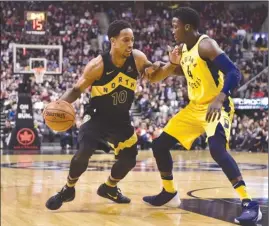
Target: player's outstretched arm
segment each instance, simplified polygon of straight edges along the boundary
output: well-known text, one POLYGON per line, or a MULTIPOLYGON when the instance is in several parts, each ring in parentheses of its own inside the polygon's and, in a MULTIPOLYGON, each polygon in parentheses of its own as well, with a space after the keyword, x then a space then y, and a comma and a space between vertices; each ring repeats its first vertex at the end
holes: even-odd
POLYGON ((220 119, 222 105, 225 99, 231 92, 239 83, 242 76, 239 70, 233 63, 226 54, 222 51, 218 45, 215 40, 208 38, 202 40, 199 45, 199 54, 202 59, 206 60, 210 60, 218 70, 225 74, 224 85, 220 93, 209 107, 206 118, 207 122, 213 121, 217 118, 220 119))
POLYGON ((169 62, 168 62, 160 67, 159 69, 152 72, 148 72, 148 69, 146 69, 146 73, 149 81, 152 82, 158 82, 163 80, 169 76, 172 75, 184 75, 182 69, 180 65, 181 55, 181 53, 183 45, 179 45, 181 46, 177 46, 173 49, 169 46, 168 45, 169 58, 169 62))
POLYGON ((171 49, 169 53, 170 61, 171 62, 166 63, 159 61, 152 63, 149 61, 144 53, 138 50, 133 51, 136 63, 136 65, 143 79, 146 79, 151 82, 158 82, 165 79, 167 77, 172 74, 181 75, 183 74, 182 70, 179 64, 180 58, 182 56, 180 56, 178 48, 176 48, 173 50, 171 49), (174 63, 177 62, 179 63, 174 63))
POLYGON ((103 72, 104 64, 103 66, 103 61, 101 56, 98 56, 90 61, 86 66, 82 75, 73 87, 72 89, 66 91, 60 99, 72 103, 78 98, 79 98, 82 92, 91 85, 93 84, 93 82, 101 78, 103 72))

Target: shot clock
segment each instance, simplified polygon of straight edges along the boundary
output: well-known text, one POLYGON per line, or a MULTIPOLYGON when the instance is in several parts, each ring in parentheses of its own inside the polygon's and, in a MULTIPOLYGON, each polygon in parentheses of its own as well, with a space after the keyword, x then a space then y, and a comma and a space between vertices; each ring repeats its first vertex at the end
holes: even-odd
POLYGON ((26 11, 25 14, 25 30, 26 34, 41 35, 45 35, 46 31, 46 12, 42 11, 26 11))

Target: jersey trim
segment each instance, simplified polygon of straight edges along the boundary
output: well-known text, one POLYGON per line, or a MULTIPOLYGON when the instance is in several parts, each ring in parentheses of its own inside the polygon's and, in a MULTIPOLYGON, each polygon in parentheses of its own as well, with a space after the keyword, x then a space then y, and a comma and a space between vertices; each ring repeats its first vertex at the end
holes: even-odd
POLYGON ((129 148, 136 144, 138 140, 136 133, 134 133, 130 138, 122 142, 120 142, 116 145, 111 144, 113 143, 108 142, 108 143, 114 150, 115 155, 117 156, 120 152, 122 150, 126 148, 129 148))
POLYGON ((204 61, 207 63, 207 66, 210 72, 217 87, 219 86, 219 78, 220 76, 217 69, 215 68, 213 63, 209 60, 204 61))
POLYGON ((102 86, 92 86, 91 93, 91 97, 102 96, 110 93, 114 90, 119 86, 122 86, 131 90, 134 91, 136 90, 137 82, 136 80, 132 78, 121 72, 115 77, 115 78, 108 83, 102 86))

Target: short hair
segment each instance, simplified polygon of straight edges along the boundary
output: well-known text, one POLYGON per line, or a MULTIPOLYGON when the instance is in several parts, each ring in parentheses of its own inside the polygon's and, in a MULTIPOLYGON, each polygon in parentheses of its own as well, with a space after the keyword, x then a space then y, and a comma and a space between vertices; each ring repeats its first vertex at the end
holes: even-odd
POLYGON ((115 37, 119 35, 121 30, 128 28, 132 28, 130 24, 127 22, 123 20, 116 20, 112 22, 109 26, 108 30, 108 34, 107 34, 109 39, 109 41, 111 37, 115 37))
POLYGON ((194 29, 198 29, 200 24, 200 18, 199 14, 195 9, 188 7, 181 7, 177 9, 176 9, 173 15, 173 16, 177 18, 185 24, 190 24, 194 29))

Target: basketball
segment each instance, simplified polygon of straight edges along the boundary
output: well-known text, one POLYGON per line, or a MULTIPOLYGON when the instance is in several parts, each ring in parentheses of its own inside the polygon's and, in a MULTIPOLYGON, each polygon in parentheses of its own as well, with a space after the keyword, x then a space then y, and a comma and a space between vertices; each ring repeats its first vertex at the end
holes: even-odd
POLYGON ((51 102, 51 103, 47 105, 43 112, 43 115, 46 125, 51 129, 58 132, 62 132, 67 130, 72 127, 75 121, 75 111, 73 107, 70 103, 67 102, 62 100, 58 100, 58 101, 51 102))

